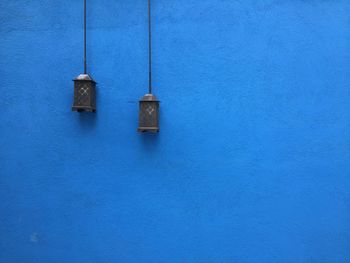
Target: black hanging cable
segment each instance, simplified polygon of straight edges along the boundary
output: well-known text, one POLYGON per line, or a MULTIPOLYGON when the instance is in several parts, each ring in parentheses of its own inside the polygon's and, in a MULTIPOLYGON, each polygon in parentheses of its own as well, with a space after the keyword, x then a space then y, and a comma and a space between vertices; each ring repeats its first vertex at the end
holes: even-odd
POLYGON ((148 0, 148 24, 149 42, 149 78, 149 94, 152 94, 152 40, 151 23, 151 0, 148 0))
POLYGON ((86 49, 86 0, 84 0, 84 74, 87 74, 87 66, 86 51, 87 47, 86 49))

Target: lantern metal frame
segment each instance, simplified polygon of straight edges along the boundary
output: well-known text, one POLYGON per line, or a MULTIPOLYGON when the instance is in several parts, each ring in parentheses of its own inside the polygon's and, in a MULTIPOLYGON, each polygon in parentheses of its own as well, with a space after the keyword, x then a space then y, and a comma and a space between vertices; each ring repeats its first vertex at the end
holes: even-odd
POLYGON ((72 107, 73 112, 74 111, 81 112, 96 112, 96 107, 95 103, 96 99, 96 82, 87 74, 82 74, 72 81, 74 81, 74 103, 72 107))
POLYGON ((155 133, 159 132, 159 100, 152 94, 145 94, 143 98, 139 101, 139 105, 140 109, 139 114, 139 124, 138 131, 141 132, 151 132, 155 133))

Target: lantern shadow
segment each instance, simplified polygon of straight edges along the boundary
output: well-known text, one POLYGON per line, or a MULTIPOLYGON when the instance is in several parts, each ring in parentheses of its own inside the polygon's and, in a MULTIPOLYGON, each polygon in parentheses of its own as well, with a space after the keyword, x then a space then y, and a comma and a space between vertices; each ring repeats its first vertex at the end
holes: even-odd
MULTIPOLYGON (((79 121, 80 125, 83 129, 84 130, 88 131, 96 127, 97 120, 98 116, 98 107, 97 110, 94 112, 86 112, 88 111, 79 112, 79 121)), ((98 100, 97 102, 98 94, 98 87, 96 84, 95 93, 95 101, 98 106, 98 100)))
MULTIPOLYGON (((79 112, 79 121, 81 128, 85 131, 91 131, 95 129, 98 117, 98 107, 96 111, 97 112, 86 112, 88 111, 79 112)), ((97 88, 95 89, 96 95, 96 100, 98 106, 97 98, 98 92, 97 94, 98 90, 97 88)))
POLYGON ((148 151, 155 151, 158 149, 159 139, 159 133, 155 133, 145 132, 140 134, 139 139, 142 145, 142 149, 143 148, 148 151))
POLYGON ((98 116, 97 113, 87 112, 80 112, 79 115, 79 121, 80 125, 84 130, 88 130, 96 127, 97 117, 98 116))

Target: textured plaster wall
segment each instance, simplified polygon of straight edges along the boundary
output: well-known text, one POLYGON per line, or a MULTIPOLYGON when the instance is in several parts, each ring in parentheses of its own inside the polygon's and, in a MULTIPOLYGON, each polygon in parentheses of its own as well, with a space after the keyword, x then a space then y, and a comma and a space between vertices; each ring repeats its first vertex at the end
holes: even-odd
POLYGON ((350 263, 350 2, 346 0, 202 0, 154 0, 154 79, 155 93, 161 101, 161 131, 158 135, 136 134, 139 98, 147 91, 147 0, 88 0, 89 71, 98 83, 98 114, 79 114, 71 112, 73 79, 82 71, 82 1, 20 0, 0 0, 0 17, 0 258, 0 263, 59 263, 63 262, 120 263, 169 263, 350 263))

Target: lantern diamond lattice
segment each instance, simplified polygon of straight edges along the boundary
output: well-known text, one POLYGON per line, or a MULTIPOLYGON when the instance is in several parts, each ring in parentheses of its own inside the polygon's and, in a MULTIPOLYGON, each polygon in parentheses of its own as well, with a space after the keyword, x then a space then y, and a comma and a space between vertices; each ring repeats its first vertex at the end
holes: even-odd
POLYGON ((146 94, 139 102, 140 106, 139 115, 139 124, 138 131, 141 132, 155 132, 153 133, 159 132, 159 102, 156 97, 152 94, 146 94))
POLYGON ((74 101, 72 109, 73 111, 84 112, 84 111, 91 112, 96 112, 95 100, 96 96, 96 82, 87 74, 81 74, 75 79, 74 80, 74 101))

